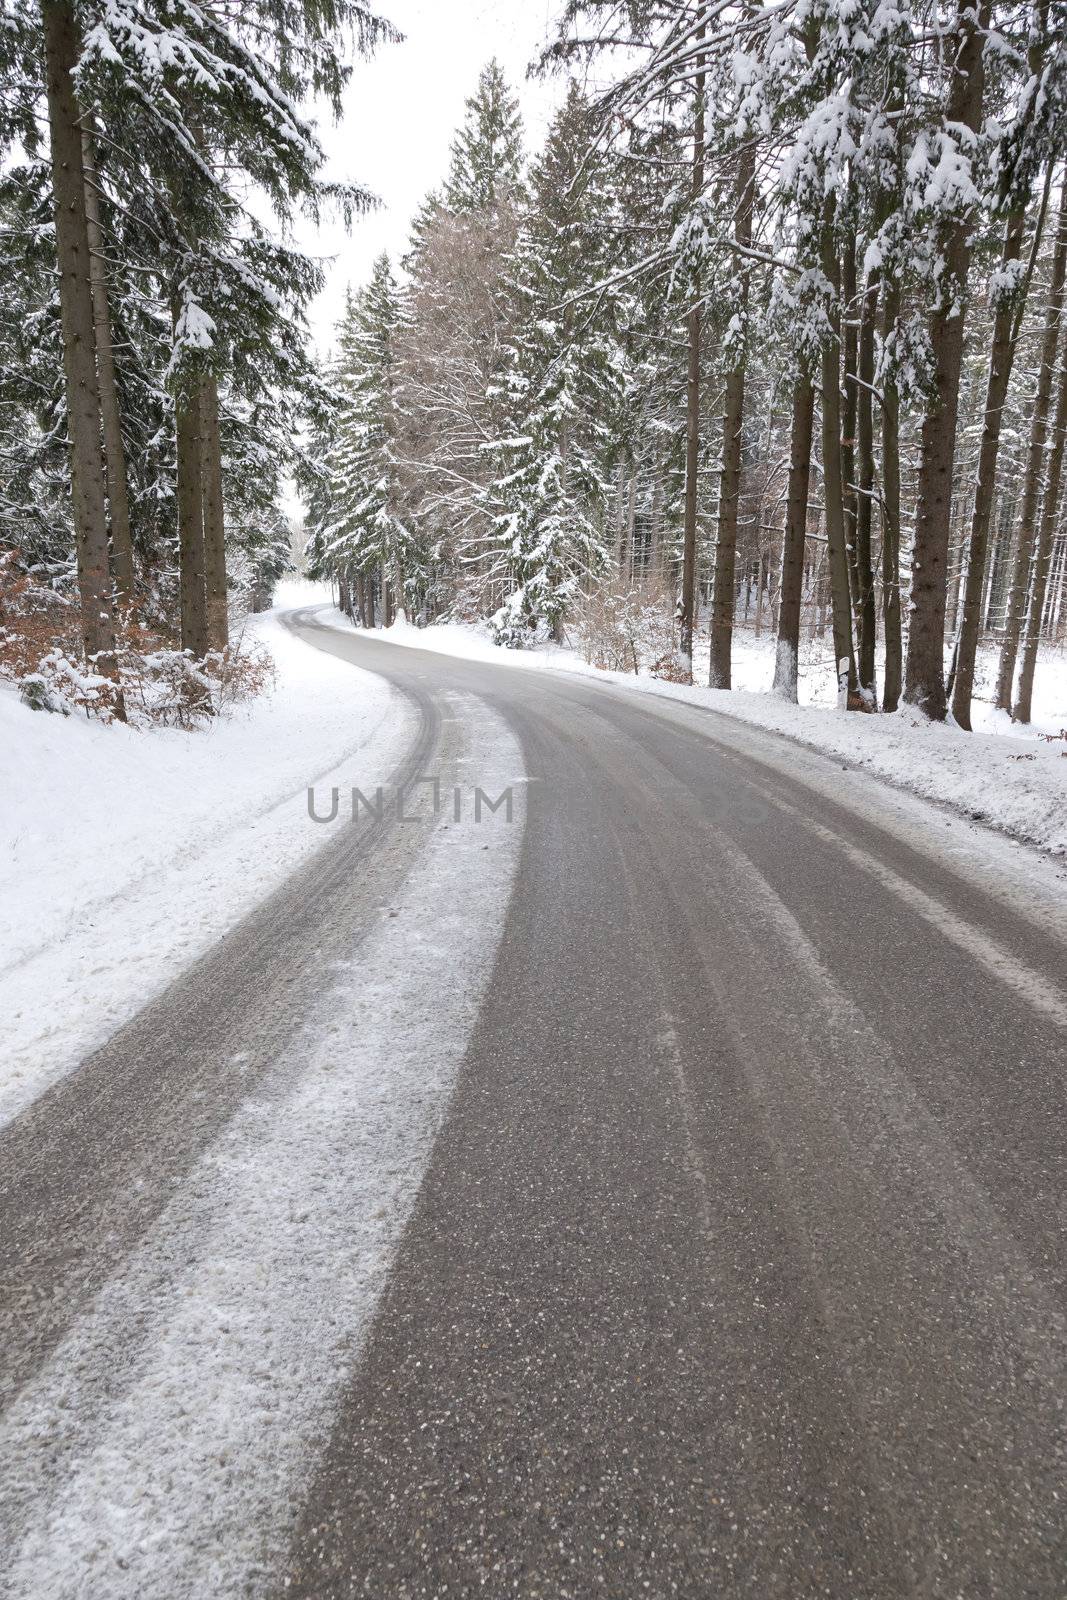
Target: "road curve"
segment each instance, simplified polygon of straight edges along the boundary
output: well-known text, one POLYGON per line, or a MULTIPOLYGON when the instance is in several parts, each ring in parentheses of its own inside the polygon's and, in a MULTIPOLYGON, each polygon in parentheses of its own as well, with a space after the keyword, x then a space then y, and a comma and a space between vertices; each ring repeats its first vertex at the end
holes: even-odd
POLYGON ((526 829, 516 885, 490 988, 374 1326, 325 1447, 277 1595, 419 1600, 478 1595, 572 1600, 724 1596, 1052 1600, 1067 1593, 1063 1179, 1067 946, 1060 925, 954 865, 946 824, 896 826, 872 784, 835 785, 835 765, 709 712, 566 678, 459 661, 328 628, 306 611, 289 620, 303 639, 379 673, 424 704, 454 690, 478 695, 507 720, 522 745, 529 782, 526 829))

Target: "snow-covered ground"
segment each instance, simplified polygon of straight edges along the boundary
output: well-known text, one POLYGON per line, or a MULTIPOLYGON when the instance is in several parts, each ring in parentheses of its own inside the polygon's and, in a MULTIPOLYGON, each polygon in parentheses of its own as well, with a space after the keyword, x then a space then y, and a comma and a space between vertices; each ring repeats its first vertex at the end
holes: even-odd
POLYGON ((390 777, 414 728, 408 705, 381 680, 298 642, 279 622, 277 612, 322 595, 300 584, 281 587, 276 610, 248 622, 275 657, 274 691, 195 732, 114 727, 27 710, 10 686, 0 683, 0 746, 5 750, 0 793, 0 947, 5 952, 0 991, 0 1124, 108 1037, 286 876, 325 836, 307 814, 308 784, 357 783, 368 792, 390 777))
MULTIPOLYGON (((801 664, 801 705, 791 705, 767 693, 773 677, 774 637, 739 630, 734 646, 734 690, 716 691, 699 685, 708 673, 708 643, 698 643, 694 665, 697 685, 691 687, 596 669, 574 647, 545 645, 524 652, 495 647, 484 628, 454 623, 419 629, 399 621, 382 636, 394 643, 502 664, 521 670, 577 672, 602 682, 698 704, 785 735, 1056 855, 1067 854, 1067 667, 1067 653, 1043 651, 1035 680, 1034 722, 1023 728, 982 698, 975 701, 975 732, 967 735, 954 726, 933 724, 906 706, 891 716, 842 715, 834 708, 835 690, 831 653, 819 642, 806 643, 801 664)), ((987 695, 995 670, 995 652, 985 650, 977 663, 979 696, 987 695)), ((353 626, 339 611, 321 613, 342 630, 353 626)))
MULTIPOLYGON (((507 910, 522 838, 522 754, 503 722, 481 704, 457 699, 468 761, 492 794, 517 784, 515 825, 443 815, 391 908, 331 979, 270 1075, 202 1156, 137 1250, 120 1267, 39 1373, 5 1412, 0 1433, 0 1546, 11 1553, 1 1589, 14 1600, 202 1600, 211 1595, 263 1594, 270 1590, 310 1473, 327 1435, 336 1401, 356 1360, 411 1207, 489 978, 507 910)), ((331 701, 341 685, 326 677, 317 686, 331 701)), ((339 664, 366 693, 363 675, 339 664)))

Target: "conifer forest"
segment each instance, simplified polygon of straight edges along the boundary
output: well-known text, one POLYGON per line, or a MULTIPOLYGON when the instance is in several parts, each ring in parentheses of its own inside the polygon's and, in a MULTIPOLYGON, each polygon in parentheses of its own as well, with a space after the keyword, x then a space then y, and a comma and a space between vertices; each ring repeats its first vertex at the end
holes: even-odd
POLYGON ((1061 507, 1067 400, 1067 348, 1059 330, 1067 252, 1067 14, 1057 0, 951 8, 874 3, 569 4, 533 69, 565 82, 543 146, 529 148, 514 92, 493 60, 480 70, 442 182, 411 220, 407 252, 353 285, 331 349, 315 360, 304 322, 322 267, 288 240, 287 218, 335 206, 354 218, 375 200, 356 183, 326 182, 315 126, 300 104, 338 108, 352 53, 390 48, 395 30, 361 4, 8 3, 1 45, 4 291, 0 383, 5 610, 22 616, 3 658, 42 695, 65 673, 115 715, 147 670, 225 673, 228 606, 263 604, 291 555, 280 495, 290 473, 307 499, 310 571, 334 580, 343 608, 364 623, 486 618, 500 644, 517 650, 544 636, 583 638, 598 661, 731 687, 731 646, 739 624, 775 638, 773 689, 795 698, 802 637, 826 639, 847 708, 892 711, 902 701, 968 728, 979 646, 996 649, 995 703, 1027 721, 1037 658, 1067 627, 1067 539, 1061 507))
POLYGON ((1067 0, 0 0, 0 1598, 37 1600, 1065 1600, 1067 1482, 1067 0))

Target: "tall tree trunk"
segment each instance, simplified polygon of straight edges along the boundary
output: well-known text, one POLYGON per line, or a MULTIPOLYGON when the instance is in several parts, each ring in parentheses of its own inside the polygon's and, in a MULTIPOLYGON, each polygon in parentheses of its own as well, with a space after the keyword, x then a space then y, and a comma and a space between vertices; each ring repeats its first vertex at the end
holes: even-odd
MULTIPOLYGON (((692 673, 693 638, 696 620, 696 565, 697 509, 700 438, 700 416, 701 342, 702 320, 699 285, 693 285, 694 304, 687 319, 686 458, 683 527, 683 552, 681 590, 678 607, 679 637, 680 652, 688 660, 690 677, 692 673)), ((702 195, 704 182, 705 109, 704 104, 705 73, 699 72, 695 84, 696 97, 690 197, 695 201, 702 195)), ((702 26, 696 37, 703 38, 705 30, 702 26)))
MULTIPOLYGON (((966 731, 971 731, 971 707, 986 569, 989 529, 995 495, 996 475, 1002 419, 1013 363, 1018 325, 1018 295, 1002 298, 996 309, 987 378, 983 421, 968 547, 966 580, 963 589, 963 611, 955 655, 951 689, 953 717, 958 725, 966 731)), ((1012 211, 1007 219, 1001 268, 1008 268, 1020 258, 1025 229, 1025 210, 1021 208, 1012 211)))
POLYGON ((1062 534, 1056 539, 1050 564, 1049 589, 1043 626, 1046 634, 1050 639, 1054 639, 1060 634, 1065 594, 1065 578, 1067 578, 1067 535, 1062 534))
POLYGON ((222 465, 217 381, 212 373, 203 375, 200 384, 200 437, 203 513, 204 566, 206 599, 206 626, 208 649, 222 652, 228 646, 228 603, 222 465))
POLYGON ((826 533, 836 677, 839 685, 839 700, 843 709, 857 685, 853 644, 850 580, 845 530, 841 449, 841 387, 840 276, 834 232, 835 201, 832 194, 825 202, 821 240, 821 268, 832 292, 828 312, 830 336, 823 344, 821 358, 822 448, 826 533))
MULTIPOLYGON (((890 361, 883 378, 882 421, 882 492, 880 501, 883 632, 885 640, 885 660, 882 709, 890 713, 897 709, 902 685, 903 650, 899 571, 900 563, 900 464, 899 441, 899 392, 890 361)), ((884 347, 895 338, 900 314, 900 288, 894 275, 887 278, 882 321, 884 347)))
POLYGON ((669 567, 669 555, 666 541, 663 538, 663 509, 664 491, 661 464, 654 451, 651 464, 651 488, 649 500, 649 517, 651 549, 655 554, 657 576, 665 583, 669 567))
MULTIPOLYGON (((948 632, 955 633, 959 621, 961 597, 965 563, 964 556, 964 536, 958 511, 954 510, 950 532, 948 565, 947 570, 949 575, 946 597, 946 624, 948 632)), ((951 666, 946 684, 946 694, 951 697, 951 676, 952 670, 951 666)))
MULTIPOLYGON (((625 578, 631 585, 634 581, 636 569, 635 534, 637 483, 637 466, 635 462, 632 467, 629 483, 624 536, 626 555, 625 578)), ((647 572, 652 565, 655 543, 655 526, 653 520, 647 534, 652 546, 645 544, 642 554, 642 571, 647 572)))
POLYGON ((783 551, 773 692, 783 698, 795 702, 797 698, 799 644, 814 412, 814 387, 808 374, 801 371, 794 382, 786 518, 783 539, 783 551))
POLYGON ((743 433, 747 352, 746 345, 749 269, 746 251, 751 248, 755 175, 755 144, 750 139, 738 153, 734 187, 734 240, 738 247, 733 258, 737 285, 737 315, 740 321, 732 364, 726 375, 722 435, 722 466, 720 478, 711 631, 709 683, 713 688, 730 689, 738 517, 743 459, 743 433))
POLYGON ((111 558, 117 596, 121 604, 129 604, 134 598, 134 571, 127 475, 116 379, 108 296, 103 234, 100 219, 99 192, 91 135, 83 123, 81 136, 96 359, 102 421, 107 498, 110 515, 111 558))
POLYGON ((856 399, 857 461, 855 543, 856 614, 858 635, 857 673, 861 692, 872 709, 877 705, 875 662, 876 630, 876 605, 872 555, 872 524, 875 475, 873 397, 875 370, 875 326, 880 288, 880 273, 873 269, 868 275, 861 304, 857 370, 859 383, 853 385, 856 399))
POLYGON ((625 537, 626 527, 626 462, 620 459, 616 469, 615 516, 616 563, 621 581, 625 574, 627 562, 625 537))
MULTIPOLYGON (((944 642, 948 555, 964 326, 964 300, 971 254, 971 221, 966 218, 943 225, 937 242, 941 276, 929 326, 935 393, 925 412, 922 427, 915 534, 911 566, 910 621, 904 698, 934 720, 943 720, 947 712, 944 670, 944 642)), ((981 121, 984 91, 983 49, 990 16, 990 0, 959 0, 955 25, 944 45, 952 70, 943 126, 977 131, 981 121)))
POLYGON ((1028 607, 1021 648, 1018 683, 1012 712, 1013 720, 1027 724, 1031 719, 1033 685, 1043 617, 1050 560, 1056 530, 1067 427, 1067 341, 1061 353, 1060 384, 1045 486, 1040 527, 1035 546, 1028 607))
POLYGON ((180 617, 181 647, 200 659, 208 649, 206 590, 204 563, 203 490, 201 446, 200 393, 197 379, 184 383, 176 399, 177 495, 180 577, 180 617))
POLYGON ((1062 193, 1046 314, 1039 359, 1038 380, 1032 415, 1027 463, 999 663, 995 702, 1000 709, 1010 709, 1019 641, 1026 602, 1027 587, 1044 465, 1048 422, 1067 268, 1067 180, 1065 176, 1062 193))
POLYGON ((850 225, 844 242, 841 267, 842 333, 841 456, 843 510, 855 633, 858 639, 860 606, 856 535, 857 531, 856 441, 857 417, 857 285, 855 229, 850 225))
MULTIPOLYGON (((825 531, 822 532, 823 544, 817 558, 813 589, 812 639, 821 639, 825 638, 827 612, 829 600, 829 582, 825 543, 825 531)), ((825 530, 825 512, 821 526, 825 530)))
MULTIPOLYGON (((80 124, 72 77, 80 54, 74 11, 68 0, 42 0, 51 163, 71 468, 72 500, 84 648, 96 672, 118 679, 108 551, 106 498, 101 449, 101 412, 96 360, 90 262, 80 124)), ((123 701, 118 693, 116 715, 124 717, 123 701)))

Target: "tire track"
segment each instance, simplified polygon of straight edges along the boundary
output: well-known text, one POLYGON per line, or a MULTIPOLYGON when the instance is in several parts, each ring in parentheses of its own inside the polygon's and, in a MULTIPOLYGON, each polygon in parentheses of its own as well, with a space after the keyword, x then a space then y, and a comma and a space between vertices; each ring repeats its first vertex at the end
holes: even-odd
MULTIPOLYGON (((377 907, 403 883, 429 834, 429 820, 398 823, 391 806, 380 817, 343 824, 312 858, 160 996, 74 1071, 56 1083, 0 1133, 0 1404, 5 1404, 44 1362, 85 1304, 154 1221, 203 1149, 269 1070, 318 993, 324 968, 353 948, 377 922, 377 907)), ((418 713, 417 737, 390 782, 398 787, 415 781, 433 761, 451 759, 436 702, 416 686, 407 692, 418 713)))

